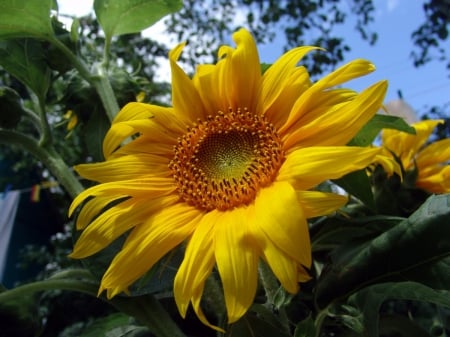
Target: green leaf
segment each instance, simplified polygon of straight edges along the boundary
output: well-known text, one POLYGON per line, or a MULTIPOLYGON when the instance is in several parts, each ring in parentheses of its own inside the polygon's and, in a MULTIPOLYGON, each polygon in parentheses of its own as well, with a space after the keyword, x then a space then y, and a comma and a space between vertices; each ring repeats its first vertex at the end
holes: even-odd
POLYGON ((25 85, 29 87, 39 98, 44 98, 50 85, 50 76, 51 72, 46 62, 44 51, 40 42, 33 39, 12 39, 4 41, 0 41, 0 65, 8 72, 15 77, 25 85))
POLYGON ((139 32, 149 27, 165 16, 180 9, 182 5, 182 1, 176 0, 94 0, 94 9, 97 17, 105 33, 107 41, 114 36, 139 32))
POLYGON ((52 0, 18 0, 14 1, 10 0, 0 0, 0 38, 34 37, 44 38, 53 35, 53 33, 50 21, 50 11, 52 7, 52 0))
POLYGON ((314 323, 314 321, 310 315, 309 317, 305 319, 299 323, 297 325, 294 332, 294 337, 307 337, 316 336, 316 331, 314 323))
POLYGON ((349 145, 358 146, 368 146, 373 143, 373 142, 382 129, 386 128, 390 129, 394 129, 412 134, 415 134, 415 129, 406 123, 404 119, 399 117, 377 114, 368 122, 350 142, 349 145))
POLYGON ((109 120, 105 113, 100 106, 93 106, 90 117, 85 126, 83 130, 83 137, 88 150, 94 161, 96 162, 104 160, 102 146, 104 138, 111 125, 109 120))
POLYGON ((277 310, 278 310, 283 307, 288 305, 292 300, 293 299, 293 295, 287 292, 283 287, 279 287, 275 293, 273 301, 273 304, 277 310))
MULTIPOLYGON (((382 304, 389 299, 423 301, 450 308, 450 291, 439 291, 431 288, 419 283, 413 282, 408 282, 390 283, 392 282, 373 285, 363 289, 350 297, 348 301, 349 304, 358 308, 362 314, 363 325, 369 337, 378 337, 378 332, 379 311, 382 304)), ((411 335, 419 336, 418 331, 411 335)))
POLYGON ((41 322, 39 318, 39 302, 37 296, 33 295, 23 296, 19 296, 13 299, 15 300, 0 301, 0 315, 2 323, 0 325, 1 331, 0 336, 36 336, 38 331, 41 329, 41 322))
POLYGON ((362 202, 368 207, 374 211, 375 207, 374 197, 372 191, 370 179, 364 169, 359 171, 352 172, 340 178, 332 181, 344 189, 349 193, 357 198, 362 202))
POLYGON ((380 216, 359 216, 349 219, 347 217, 339 216, 328 218, 320 224, 320 228, 312 227, 311 232, 312 250, 314 253, 333 250, 344 244, 348 244, 353 241, 360 241, 369 240, 392 228, 405 218, 397 217, 378 215, 380 216))
POLYGON ((78 337, 95 337, 99 336, 112 337, 129 337, 141 335, 143 331, 150 332, 146 328, 132 324, 130 324, 130 317, 121 313, 115 313, 108 316, 96 319, 93 323, 86 326, 78 337))
POLYGON ((280 337, 289 337, 290 335, 284 331, 279 327, 275 326, 264 320, 259 317, 251 312, 248 312, 247 314, 235 323, 228 328, 225 336, 228 337, 271 337, 275 336, 280 337))
POLYGON ((419 278, 421 282, 435 286, 441 284, 447 291, 450 283, 444 281, 450 278, 448 269, 441 269, 448 266, 448 257, 450 253, 450 226, 446 226, 450 221, 450 194, 430 197, 419 209, 408 218, 384 233, 370 240, 355 240, 336 249, 331 256, 332 263, 325 268, 316 286, 316 302, 319 307, 323 308, 335 299, 348 296, 359 289, 374 283, 419 278), (431 268, 435 271, 433 275, 424 275, 431 268), (433 279, 439 277, 439 282, 433 279))
POLYGON ((260 64, 261 72, 263 74, 273 65, 270 63, 262 63, 260 64))
POLYGON ((18 93, 14 90, 8 87, 0 86, 0 128, 11 129, 15 128, 19 122, 23 114, 25 113, 22 104, 21 99, 18 93))

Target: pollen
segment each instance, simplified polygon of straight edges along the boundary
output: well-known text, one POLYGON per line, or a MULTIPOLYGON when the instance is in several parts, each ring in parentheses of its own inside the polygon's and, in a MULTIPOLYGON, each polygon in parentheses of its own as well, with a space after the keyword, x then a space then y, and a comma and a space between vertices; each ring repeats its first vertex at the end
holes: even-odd
POLYGON ((229 109, 226 113, 220 112, 214 116, 209 116, 204 120, 198 120, 178 141, 173 150, 173 157, 169 164, 180 196, 187 203, 195 207, 206 210, 218 209, 222 211, 249 204, 254 200, 259 190, 273 182, 284 160, 284 154, 281 140, 274 126, 266 120, 264 116, 254 114, 245 109, 229 109))

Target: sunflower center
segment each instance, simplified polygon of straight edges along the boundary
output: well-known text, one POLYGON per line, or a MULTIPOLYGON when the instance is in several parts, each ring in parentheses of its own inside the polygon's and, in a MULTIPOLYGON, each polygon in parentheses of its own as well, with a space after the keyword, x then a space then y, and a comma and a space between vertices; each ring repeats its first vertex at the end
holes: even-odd
POLYGON ((254 200, 259 189, 272 183, 284 159, 281 141, 273 125, 268 122, 263 116, 253 114, 246 109, 234 111, 230 109, 227 113, 220 112, 215 116, 210 116, 204 121, 200 120, 187 130, 187 133, 178 139, 178 143, 174 148, 174 155, 169 165, 177 185, 179 195, 188 203, 199 208, 209 210, 215 209, 226 210, 248 204, 254 200))

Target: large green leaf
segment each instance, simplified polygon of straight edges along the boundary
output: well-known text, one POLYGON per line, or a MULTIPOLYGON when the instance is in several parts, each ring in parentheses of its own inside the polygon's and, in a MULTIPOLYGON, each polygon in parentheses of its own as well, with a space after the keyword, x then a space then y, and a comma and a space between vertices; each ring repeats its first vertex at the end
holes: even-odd
MULTIPOLYGON (((358 308, 362 314, 362 322, 368 337, 378 337, 378 333, 379 311, 382 304, 387 300, 391 299, 424 301, 450 308, 450 291, 438 291, 420 283, 412 282, 403 282, 395 283, 392 282, 373 285, 363 289, 350 297, 348 303, 358 308)), ((416 332, 414 336, 420 336, 416 332)))
POLYGON ((381 215, 373 216, 360 216, 357 212, 357 216, 353 218, 338 215, 333 217, 327 218, 319 224, 313 226, 310 231, 312 244, 312 249, 313 253, 328 252, 350 242, 369 240, 392 228, 405 218, 400 217, 386 216, 381 215))
POLYGON ((340 178, 332 181, 341 187, 349 193, 357 198, 362 202, 368 207, 373 210, 375 209, 374 197, 372 192, 370 179, 365 170, 361 170, 352 172, 340 178))
POLYGON ((53 33, 50 20, 50 12, 53 0, 0 0, 0 38, 23 37, 39 37, 44 38, 52 35, 53 33))
POLYGON ((131 33, 135 33, 139 32, 155 23, 164 16, 180 9, 182 5, 182 1, 178 0, 94 0, 94 9, 97 17, 105 33, 107 40, 110 40, 113 36, 131 33))
POLYGON ((132 323, 129 316, 122 313, 115 313, 108 316, 95 319, 91 324, 87 324, 87 326, 80 332, 79 337, 96 337, 100 336, 113 337, 129 337, 148 336, 149 332, 147 328, 133 324, 132 323))
POLYGON ((375 283, 408 279, 412 281, 416 278, 425 284, 435 287, 441 284, 439 288, 448 290, 450 283, 445 281, 450 280, 447 258, 450 254, 450 225, 450 194, 445 195, 432 196, 414 213, 410 217, 384 233, 371 240, 355 240, 336 249, 331 256, 332 262, 326 267, 317 284, 316 291, 316 302, 319 307, 324 307, 335 299, 344 297, 364 287, 375 283), (433 274, 424 274, 432 270, 433 274))
POLYGON ((367 123, 351 141, 349 145, 362 146, 368 146, 373 143, 373 142, 382 129, 386 128, 389 129, 394 129, 408 133, 415 134, 415 129, 406 123, 404 119, 399 117, 393 116, 383 115, 377 114, 367 123))
POLYGON ((310 315, 309 317, 297 324, 296 329, 295 327, 294 337, 305 337, 316 336, 316 329, 314 323, 314 321, 310 315))
POLYGON ((0 64, 4 69, 31 89, 38 97, 42 98, 46 95, 50 82, 50 69, 47 65, 44 52, 41 43, 33 39, 28 38, 24 39, 11 39, 3 41, 0 41, 0 64))
POLYGON ((258 316, 251 312, 248 312, 245 316, 229 327, 226 332, 226 337, 271 337, 275 336, 280 337, 288 337, 291 335, 284 331, 283 332, 283 328, 277 325, 272 325, 271 322, 258 316))

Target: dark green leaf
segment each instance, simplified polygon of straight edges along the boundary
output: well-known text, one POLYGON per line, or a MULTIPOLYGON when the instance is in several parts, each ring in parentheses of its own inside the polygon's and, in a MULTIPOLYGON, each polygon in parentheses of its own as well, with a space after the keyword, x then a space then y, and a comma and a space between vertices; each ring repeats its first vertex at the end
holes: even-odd
POLYGON ((17 92, 12 89, 8 87, 0 87, 0 128, 10 129, 15 128, 19 122, 24 112, 22 105, 21 99, 17 92))
MULTIPOLYGON (((431 288, 419 283, 413 282, 400 282, 398 283, 383 283, 370 286, 361 290, 350 297, 348 303, 360 309, 363 316, 363 324, 369 337, 378 337, 378 327, 379 311, 382 304, 388 299, 409 300, 424 301, 450 308, 450 291, 439 291, 431 288)), ((418 332, 412 335, 419 336, 418 332)), ((424 336, 423 332, 420 336, 424 336)))
POLYGON ((347 296, 355 291, 373 283, 407 279, 422 274, 421 281, 434 286, 439 283, 444 284, 443 289, 448 289, 449 283, 435 281, 430 277, 426 277, 423 272, 429 270, 430 266, 434 265, 435 276, 443 280, 449 279, 448 272, 439 268, 448 264, 447 258, 450 254, 450 226, 446 226, 450 221, 450 194, 430 197, 416 212, 393 228, 371 240, 356 240, 340 247, 333 252, 331 257, 332 263, 326 267, 317 284, 316 291, 316 301, 319 307, 324 307, 335 299, 347 296))
POLYGON ((105 317, 96 319, 92 324, 89 324, 79 336, 82 337, 95 337, 99 336, 112 337, 129 337, 141 335, 144 329, 148 333, 148 329, 132 324, 130 324, 130 317, 121 313, 116 313, 105 317))
POLYGON ((389 129, 394 129, 412 134, 415 134, 415 129, 406 123, 404 119, 399 117, 377 114, 368 122, 350 142, 349 145, 358 146, 368 146, 373 143, 373 142, 382 129, 386 128, 389 129))
POLYGON ((180 9, 183 3, 178 0, 161 0, 157 1, 153 0, 94 0, 94 9, 97 17, 105 33, 107 40, 110 40, 113 36, 139 32, 155 23, 164 16, 180 9))
POLYGON ((313 317, 309 317, 297 324, 294 334, 294 337, 309 337, 316 336, 316 331, 314 323, 314 320, 311 318, 313 317))
POLYGON ((102 146, 104 138, 106 134, 110 127, 110 122, 106 114, 98 105, 96 106, 92 105, 93 110, 90 111, 91 115, 85 126, 83 134, 86 145, 88 149, 89 153, 93 158, 95 162, 98 162, 104 160, 102 146))
POLYGON ((260 65, 261 69, 261 73, 263 74, 273 65, 270 63, 261 63, 260 65))
POLYGON ((352 172, 340 178, 332 181, 341 187, 349 193, 357 198, 367 206, 371 209, 375 209, 375 205, 374 198, 372 191, 370 180, 365 170, 358 171, 352 172))
POLYGON ((273 325, 262 319, 253 313, 249 312, 243 317, 238 321, 230 326, 227 330, 226 337, 256 337, 254 336, 263 337, 271 337, 275 336, 280 337, 289 337, 290 335, 279 327, 273 325))
POLYGON ((28 296, 18 296, 10 301, 0 301, 0 336, 35 336, 37 331, 41 330, 41 322, 38 313, 39 308, 37 296, 28 294, 28 296))
POLYGON ((0 0, 0 38, 30 37, 44 38, 53 35, 50 19, 50 12, 52 5, 52 0, 24 0, 20 1, 0 0))
POLYGON ((332 218, 328 218, 320 224, 319 223, 320 228, 312 227, 311 234, 312 248, 313 252, 328 251, 335 249, 340 246, 356 240, 369 240, 392 228, 405 218, 400 217, 386 216, 379 215, 381 216, 359 216, 350 219, 346 217, 338 216, 332 218))
POLYGON ((46 63, 45 56, 41 43, 33 39, 10 39, 12 40, 0 41, 0 64, 7 71, 27 86, 40 98, 44 98, 49 87, 50 79, 50 70, 46 63))

